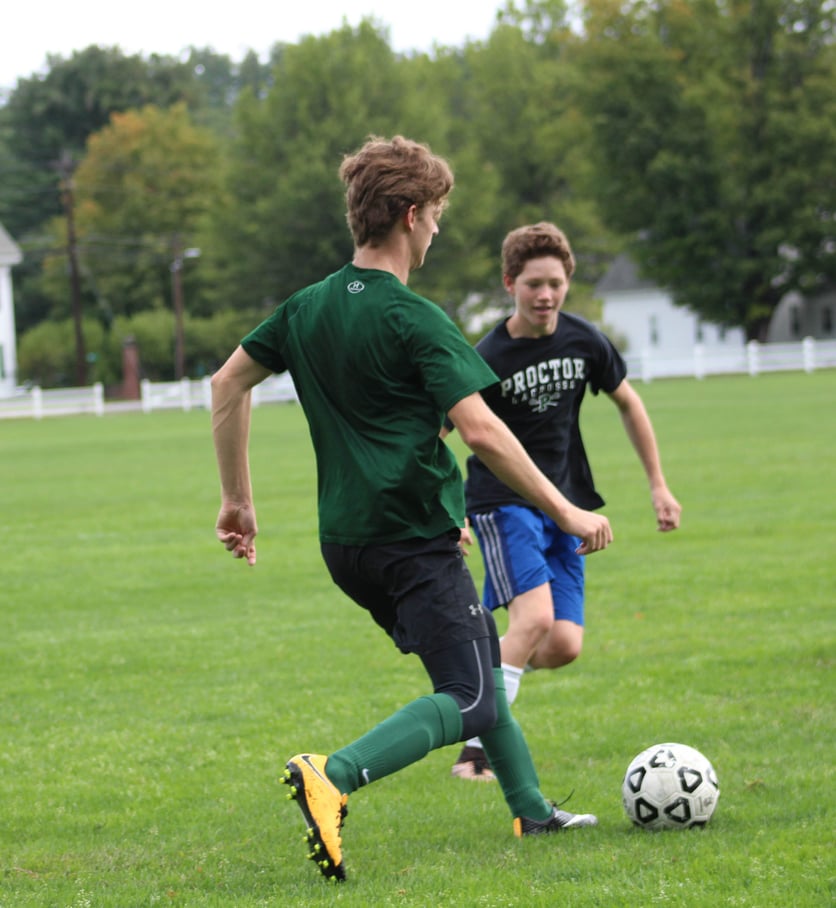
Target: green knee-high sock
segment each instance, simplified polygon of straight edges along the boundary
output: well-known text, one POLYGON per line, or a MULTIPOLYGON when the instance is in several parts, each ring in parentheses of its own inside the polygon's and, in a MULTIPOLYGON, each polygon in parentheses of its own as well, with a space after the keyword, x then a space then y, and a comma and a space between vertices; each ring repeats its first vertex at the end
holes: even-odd
POLYGON ((399 770, 422 758, 431 750, 461 740, 462 724, 460 709, 453 698, 445 694, 432 694, 418 699, 407 705, 351 744, 329 755, 325 769, 329 778, 342 793, 348 794, 362 786, 399 770))
POLYGON ((500 785, 513 817, 527 817, 540 820, 546 819, 551 811, 551 806, 545 799, 539 789, 539 780, 525 739, 519 725, 511 714, 506 697, 502 669, 494 668, 496 686, 498 719, 494 727, 488 732, 480 735, 487 757, 500 785))

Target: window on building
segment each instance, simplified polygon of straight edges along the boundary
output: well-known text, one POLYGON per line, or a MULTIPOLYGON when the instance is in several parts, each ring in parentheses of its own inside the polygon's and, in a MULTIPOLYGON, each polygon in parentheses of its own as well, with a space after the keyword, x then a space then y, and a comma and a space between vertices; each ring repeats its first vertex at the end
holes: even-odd
POLYGON ((704 340, 704 335, 703 324, 701 320, 697 318, 695 326, 695 339, 696 343, 702 343, 704 340))
POLYGON ((833 314, 830 306, 824 306, 821 311, 821 325, 823 334, 828 335, 833 334, 833 314))
POLYGON ((653 315, 650 318, 649 329, 651 346, 659 346, 659 338, 658 321, 657 316, 653 315))
POLYGON ((792 336, 796 338, 801 336, 801 317, 800 308, 797 306, 793 306, 790 310, 790 331, 792 336))

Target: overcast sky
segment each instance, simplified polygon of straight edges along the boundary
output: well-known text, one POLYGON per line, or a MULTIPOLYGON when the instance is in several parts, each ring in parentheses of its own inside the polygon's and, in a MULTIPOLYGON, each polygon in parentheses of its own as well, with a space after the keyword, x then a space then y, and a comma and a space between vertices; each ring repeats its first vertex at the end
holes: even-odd
POLYGON ((364 17, 373 17, 389 29, 391 46, 397 51, 430 50, 434 43, 458 47, 468 39, 483 40, 488 36, 504 3, 491 0, 421 0, 417 3, 388 0, 233 0, 227 4, 203 0, 140 0, 129 5, 107 0, 15 0, 0 25, 0 88, 13 88, 18 80, 46 70, 46 55, 56 54, 66 58, 92 44, 108 47, 119 46, 125 53, 178 55, 190 46, 209 47, 239 62, 250 48, 265 60, 270 47, 277 42, 295 43, 305 34, 321 35, 340 27, 344 20, 354 27, 364 17))

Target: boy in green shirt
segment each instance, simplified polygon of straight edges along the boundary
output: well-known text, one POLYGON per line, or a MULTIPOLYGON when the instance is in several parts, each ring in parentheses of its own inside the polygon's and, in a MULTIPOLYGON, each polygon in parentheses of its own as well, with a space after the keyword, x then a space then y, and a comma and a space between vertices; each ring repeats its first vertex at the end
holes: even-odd
POLYGON ((247 337, 213 377, 213 433, 222 488, 217 538, 235 556, 255 565, 257 527, 248 460, 251 388, 272 373, 290 371, 308 422, 316 455, 321 550, 335 584, 368 612, 404 653, 415 653, 425 666, 434 691, 408 704, 355 741, 327 755, 301 753, 287 761, 284 777, 307 822, 311 856, 326 879, 345 879, 340 834, 349 794, 424 757, 429 751, 479 734, 511 812, 516 835, 540 834, 596 823, 595 817, 561 811, 543 797, 524 737, 509 711, 503 685, 498 638, 492 616, 483 609, 458 545, 464 514, 463 484, 455 459, 438 434, 446 413, 472 451, 518 492, 582 540, 581 555, 603 549, 613 539, 607 518, 571 505, 533 463, 511 432, 486 406, 479 392, 498 380, 440 309, 407 288, 408 273, 422 265, 454 181, 447 163, 421 144, 397 136, 390 141, 374 137, 342 163, 340 174, 346 186, 347 217, 356 247, 352 264, 293 295, 247 337))

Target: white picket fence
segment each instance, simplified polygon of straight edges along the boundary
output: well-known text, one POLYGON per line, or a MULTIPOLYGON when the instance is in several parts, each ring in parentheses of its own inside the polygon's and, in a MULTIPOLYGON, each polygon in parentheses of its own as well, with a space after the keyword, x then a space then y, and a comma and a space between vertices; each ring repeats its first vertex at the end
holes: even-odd
MULTIPOLYGON (((201 408, 209 410, 211 406, 211 389, 209 375, 199 380, 192 380, 185 378, 178 382, 167 382, 153 383, 145 379, 140 384, 141 395, 140 408, 144 413, 165 409, 180 409, 184 411, 201 408)), ((258 406, 265 403, 294 402, 298 400, 292 379, 288 373, 268 377, 265 381, 254 387, 252 397, 253 406, 258 406)))
MULTIPOLYGON (((673 377, 694 377, 699 379, 722 374, 747 374, 751 376, 778 371, 803 371, 809 373, 821 369, 836 369, 836 340, 819 341, 808 338, 799 343, 761 345, 753 341, 737 349, 709 350, 698 345, 686 350, 661 353, 650 351, 625 356, 630 379, 648 382, 654 379, 673 377)), ((141 399, 137 401, 106 401, 103 386, 98 383, 89 387, 43 390, 37 387, 22 389, 12 397, 0 398, 0 418, 35 418, 86 413, 100 416, 106 413, 130 410, 141 411, 211 409, 210 380, 208 376, 198 380, 183 379, 177 382, 141 382, 141 399)), ((291 377, 286 374, 271 376, 253 389, 253 406, 281 402, 296 402, 298 398, 291 377)))
MULTIPOLYGON (((175 409, 185 411, 196 409, 211 409, 210 377, 197 380, 184 379, 176 382, 151 382, 143 379, 140 386, 141 399, 137 401, 105 401, 104 389, 100 382, 89 387, 43 390, 38 387, 21 390, 12 397, 0 398, 0 418, 31 418, 40 419, 51 416, 90 414, 101 416, 106 413, 132 410, 146 412, 175 409)), ((269 403, 298 401, 296 390, 288 373, 269 377, 253 389, 253 406, 269 403)))
POLYGON ((802 371, 810 373, 816 370, 836 367, 836 340, 826 341, 805 338, 802 342, 759 344, 755 340, 739 347, 708 349, 699 344, 685 349, 660 352, 649 349, 637 354, 625 354, 629 378, 648 382, 655 378, 682 377, 704 378, 710 375, 731 374, 747 374, 754 376, 763 373, 779 371, 802 371))
POLYGON ((21 389, 13 396, 0 399, 0 418, 14 418, 33 417, 39 420, 45 416, 88 413, 102 416, 105 412, 105 398, 103 385, 98 383, 88 387, 44 390, 36 386, 29 389, 21 389))

